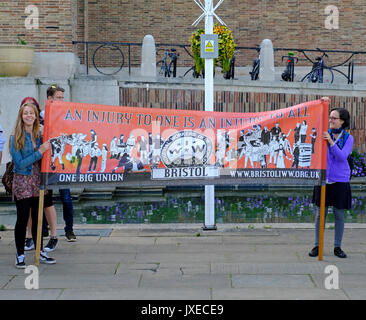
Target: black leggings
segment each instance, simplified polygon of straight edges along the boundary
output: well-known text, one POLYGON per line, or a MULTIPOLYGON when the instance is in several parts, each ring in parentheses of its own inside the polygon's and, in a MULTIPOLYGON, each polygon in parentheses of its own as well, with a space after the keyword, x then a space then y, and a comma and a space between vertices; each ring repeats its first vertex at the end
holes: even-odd
MULTIPOLYGON (((24 254, 24 248, 26 235, 26 231, 30 210, 31 208, 32 222, 32 237, 36 248, 37 233, 38 221, 38 211, 39 197, 30 197, 32 198, 27 198, 15 201, 17 210, 17 219, 14 232, 15 236, 15 243, 18 256, 24 254)), ((41 235, 41 252, 43 248, 43 240, 41 235)))

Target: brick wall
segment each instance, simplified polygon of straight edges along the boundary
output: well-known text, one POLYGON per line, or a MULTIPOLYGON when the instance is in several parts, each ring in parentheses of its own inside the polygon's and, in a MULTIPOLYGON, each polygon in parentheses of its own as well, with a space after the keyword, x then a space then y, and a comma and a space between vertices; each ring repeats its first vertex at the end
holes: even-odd
MULTIPOLYGON (((72 51, 72 40, 131 42, 141 42, 146 33, 153 35, 157 43, 189 43, 190 34, 197 28, 190 26, 202 12, 192 0, 42 0, 1 0, 0 5, 0 43, 14 43, 18 34, 24 34, 29 43, 34 44, 37 51, 72 51), (25 7, 31 4, 36 5, 39 10, 39 21, 40 25, 38 30, 25 30, 24 21, 27 16, 24 12, 25 7)), ((362 0, 278 0, 274 1, 262 0, 226 0, 216 12, 232 30, 236 43, 240 46, 254 46, 266 38, 271 39, 275 47, 316 49, 314 48, 366 51, 366 2, 362 0), (339 30, 327 30, 324 25, 326 17, 324 10, 329 5, 336 5, 339 10, 339 30)), ((252 60, 256 56, 256 52, 247 50, 238 54, 237 61, 240 66, 250 65, 252 60)), ((330 55, 330 64, 342 60, 343 55, 330 55)), ((366 64, 366 55, 358 55, 355 59, 358 64, 366 64)), ((136 64, 139 60, 140 48, 136 47, 132 53, 136 64)), ((73 48, 83 60, 84 51, 82 46, 78 46, 73 48)), ((105 49, 104 61, 113 61, 113 57, 105 49)), ((282 52, 276 56, 276 63, 280 63, 282 52)), ((201 21, 200 28, 205 23, 201 21)))
MULTIPOLYGON (((366 2, 362 0, 333 0, 329 1, 309 0, 304 1, 294 0, 279 0, 275 1, 259 0, 229 0, 224 2, 216 12, 225 21, 233 33, 236 43, 241 46, 254 46, 266 38, 271 39, 275 48, 297 48, 314 49, 318 47, 325 49, 352 50, 366 51, 366 19, 366 2), (339 10, 339 30, 326 30, 324 23, 326 16, 324 10, 329 5, 336 5, 339 10)), ((202 12, 192 0, 141 0, 127 1, 108 0, 100 1, 94 0, 87 3, 89 27, 87 31, 89 41, 141 42, 145 34, 150 34, 154 36, 156 43, 189 43, 190 34, 197 28, 190 26, 193 22, 202 12)), ((242 66, 250 64, 256 55, 255 51, 240 52, 237 63, 242 66)), ((330 65, 343 59, 345 55, 330 55, 330 65)), ((355 58, 357 63, 366 63, 366 55, 360 55, 355 58)), ((287 52, 283 52, 276 57, 276 63, 280 63, 281 55, 287 52)), ((201 21, 200 28, 205 24, 201 21)))
POLYGON ((37 51, 69 52, 72 51, 72 41, 76 34, 76 30, 81 28, 76 27, 77 18, 76 14, 76 0, 1 0, 0 5, 0 43, 15 44, 18 36, 27 41, 27 43, 35 46, 37 51), (25 24, 25 20, 29 15, 25 13, 25 8, 30 5, 35 5, 39 13, 39 29, 26 29, 25 24))

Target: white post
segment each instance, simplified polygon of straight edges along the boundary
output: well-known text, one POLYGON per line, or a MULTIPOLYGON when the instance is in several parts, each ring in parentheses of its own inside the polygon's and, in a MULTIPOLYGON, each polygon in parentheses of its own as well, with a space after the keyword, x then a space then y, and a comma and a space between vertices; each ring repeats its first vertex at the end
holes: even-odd
MULTIPOLYGON (((224 0, 219 0, 214 8, 213 5, 213 0, 205 0, 205 7, 200 0, 194 0, 195 3, 200 7, 203 12, 199 18, 193 23, 193 26, 197 26, 200 21, 205 17, 205 34, 212 35, 213 33, 213 17, 215 17, 221 24, 226 25, 215 13, 214 11, 221 5, 224 0)), ((214 111, 214 76, 213 78, 214 63, 212 58, 205 58, 205 111, 214 111)), ((205 221, 204 225, 203 230, 216 230, 215 219, 214 194, 214 185, 205 185, 205 221)), ((201 46, 205 45, 201 43, 201 46)))
MULTIPOLYGON (((214 111, 214 80, 213 76, 214 64, 214 59, 205 59, 205 111, 214 111)), ((214 185, 205 185, 205 223, 203 229, 206 230, 216 230, 215 219, 215 215, 214 198, 215 194, 214 185)), ((205 0, 205 8, 206 12, 205 21, 205 34, 213 34, 213 0, 205 0)))

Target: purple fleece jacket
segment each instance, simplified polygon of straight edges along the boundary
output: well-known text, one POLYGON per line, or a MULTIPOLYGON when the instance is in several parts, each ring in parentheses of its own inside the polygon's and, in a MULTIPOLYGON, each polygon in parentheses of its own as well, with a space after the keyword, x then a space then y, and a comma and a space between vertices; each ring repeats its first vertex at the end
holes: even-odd
POLYGON ((347 158, 352 151, 354 139, 350 134, 345 144, 342 149, 335 143, 332 147, 328 146, 327 155, 327 164, 326 177, 327 181, 332 182, 350 182, 350 170, 347 158))

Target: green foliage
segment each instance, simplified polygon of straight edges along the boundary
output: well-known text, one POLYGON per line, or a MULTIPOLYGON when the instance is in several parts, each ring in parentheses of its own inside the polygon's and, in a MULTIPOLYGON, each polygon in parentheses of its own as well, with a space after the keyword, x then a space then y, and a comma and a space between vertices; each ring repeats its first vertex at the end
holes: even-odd
MULTIPOLYGON (((232 35, 232 31, 226 27, 215 24, 214 27, 214 34, 218 34, 219 40, 219 55, 218 59, 214 59, 214 65, 222 66, 222 72, 225 73, 230 70, 230 61, 234 54, 235 50, 235 43, 232 35)), ((204 59, 200 59, 200 39, 201 35, 205 33, 205 29, 201 28, 194 32, 191 36, 191 48, 193 55, 195 61, 196 73, 199 74, 203 71, 204 65, 204 59)))
POLYGON ((17 39, 17 44, 22 45, 27 45, 26 41, 25 40, 20 38, 19 36, 17 39))

